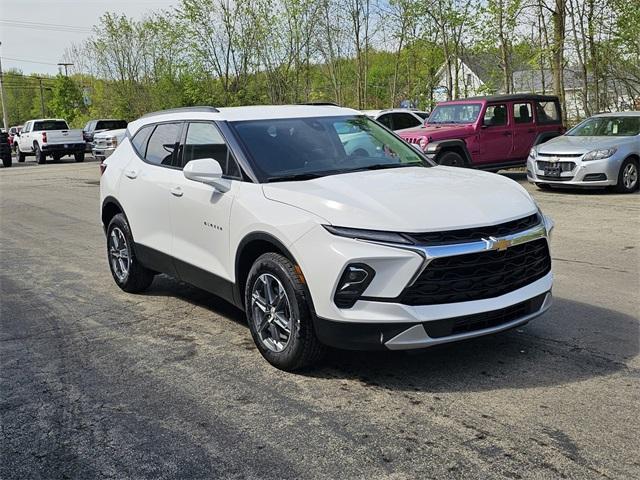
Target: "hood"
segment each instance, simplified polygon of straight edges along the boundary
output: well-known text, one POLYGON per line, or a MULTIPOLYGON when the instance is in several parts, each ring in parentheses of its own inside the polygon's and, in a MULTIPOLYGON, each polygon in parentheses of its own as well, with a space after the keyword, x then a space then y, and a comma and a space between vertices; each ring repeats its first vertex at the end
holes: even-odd
POLYGON ((401 137, 406 139, 426 137, 428 138, 429 142, 434 141, 452 138, 460 138, 474 134, 474 128, 473 124, 444 124, 440 125, 432 124, 428 124, 422 126, 404 130, 397 132, 401 137))
POLYGON ((583 154, 596 149, 607 149, 621 144, 635 137, 620 137, 586 136, 571 136, 563 135, 554 138, 538 146, 537 153, 556 154, 583 154))
POLYGON ((115 137, 119 140, 120 140, 124 137, 126 133, 126 129, 117 129, 113 130, 102 130, 97 133, 94 135, 94 139, 104 138, 115 137))
POLYGON ((324 219, 331 225, 367 229, 406 232, 421 232, 467 228, 502 223, 534 213, 537 207, 526 191, 516 182, 496 174, 468 169, 438 166, 429 168, 411 167, 333 175, 306 181, 263 184, 263 192, 267 198, 306 210, 324 219))

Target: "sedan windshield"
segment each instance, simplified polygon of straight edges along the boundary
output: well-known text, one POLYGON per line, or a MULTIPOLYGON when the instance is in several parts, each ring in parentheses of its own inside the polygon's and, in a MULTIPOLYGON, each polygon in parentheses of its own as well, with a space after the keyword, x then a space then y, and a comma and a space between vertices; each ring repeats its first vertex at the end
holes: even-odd
POLYGON ((640 116, 621 116, 619 117, 607 116, 601 117, 593 117, 584 121, 565 134, 569 136, 634 136, 640 134, 640 116))
POLYGON ((249 153, 255 170, 266 182, 310 179, 324 176, 358 171, 413 166, 430 166, 429 162, 412 147, 375 122, 364 116, 341 116, 339 117, 327 117, 276 119, 234 122, 232 126, 249 153))
POLYGON ((478 117, 481 109, 481 104, 477 104, 446 104, 436 106, 429 118, 427 122, 429 124, 441 124, 445 123, 464 124, 474 123, 478 117))

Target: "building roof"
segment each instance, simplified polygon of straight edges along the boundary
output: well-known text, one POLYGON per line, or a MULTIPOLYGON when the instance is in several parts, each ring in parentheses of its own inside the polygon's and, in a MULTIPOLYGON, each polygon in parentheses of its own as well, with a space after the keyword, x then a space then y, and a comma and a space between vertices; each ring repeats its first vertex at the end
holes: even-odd
MULTIPOLYGON (((542 71, 534 69, 525 69, 512 72, 513 76, 514 90, 518 92, 523 92, 530 91, 541 92, 544 90, 548 91, 552 90, 553 80, 553 75, 551 71, 547 69, 542 71), (543 86, 543 78, 544 80, 544 89, 543 86)), ((564 80, 564 84, 565 90, 579 89, 583 88, 583 84, 580 72, 567 68, 563 70, 564 80)))

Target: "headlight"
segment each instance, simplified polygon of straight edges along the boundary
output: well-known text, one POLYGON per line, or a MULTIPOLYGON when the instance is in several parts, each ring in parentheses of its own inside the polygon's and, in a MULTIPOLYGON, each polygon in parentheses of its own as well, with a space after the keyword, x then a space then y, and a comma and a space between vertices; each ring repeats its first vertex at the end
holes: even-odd
POLYGON ((111 147, 115 147, 118 145, 118 141, 116 137, 110 137, 106 139, 106 142, 107 146, 111 147))
POLYGON ((385 243, 408 244, 413 244, 410 240, 400 233, 368 230, 343 227, 336 227, 327 225, 323 225, 326 230, 335 235, 348 238, 364 240, 385 243))
POLYGON ((598 160, 608 158, 615 154, 617 150, 617 147, 611 147, 613 148, 606 149, 594 150, 589 152, 583 157, 582 161, 598 160))
POLYGON ((537 155, 537 152, 536 147, 534 147, 530 150, 528 158, 531 159, 535 159, 537 155))
POLYGON ((427 138, 423 137, 421 137, 419 141, 419 145, 422 150, 424 151, 427 146, 428 142, 427 138))

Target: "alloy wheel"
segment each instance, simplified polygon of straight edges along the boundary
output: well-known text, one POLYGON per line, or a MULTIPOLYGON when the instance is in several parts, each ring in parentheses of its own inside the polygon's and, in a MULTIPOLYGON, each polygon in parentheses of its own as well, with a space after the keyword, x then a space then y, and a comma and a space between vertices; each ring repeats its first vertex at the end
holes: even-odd
POLYGON ((628 163, 625 168, 623 172, 623 183, 626 189, 630 190, 634 188, 638 180, 638 169, 634 163, 628 163))
POLYGON ((129 274, 130 264, 130 256, 125 235, 119 227, 114 227, 111 231, 109 238, 109 255, 112 269, 120 282, 124 282, 127 278, 129 274))
POLYGON ((286 292, 281 282, 274 276, 268 273, 263 273, 256 280, 252 288, 251 299, 252 319, 256 331, 263 345, 273 352, 282 352, 290 342, 292 322, 291 306, 286 292))

